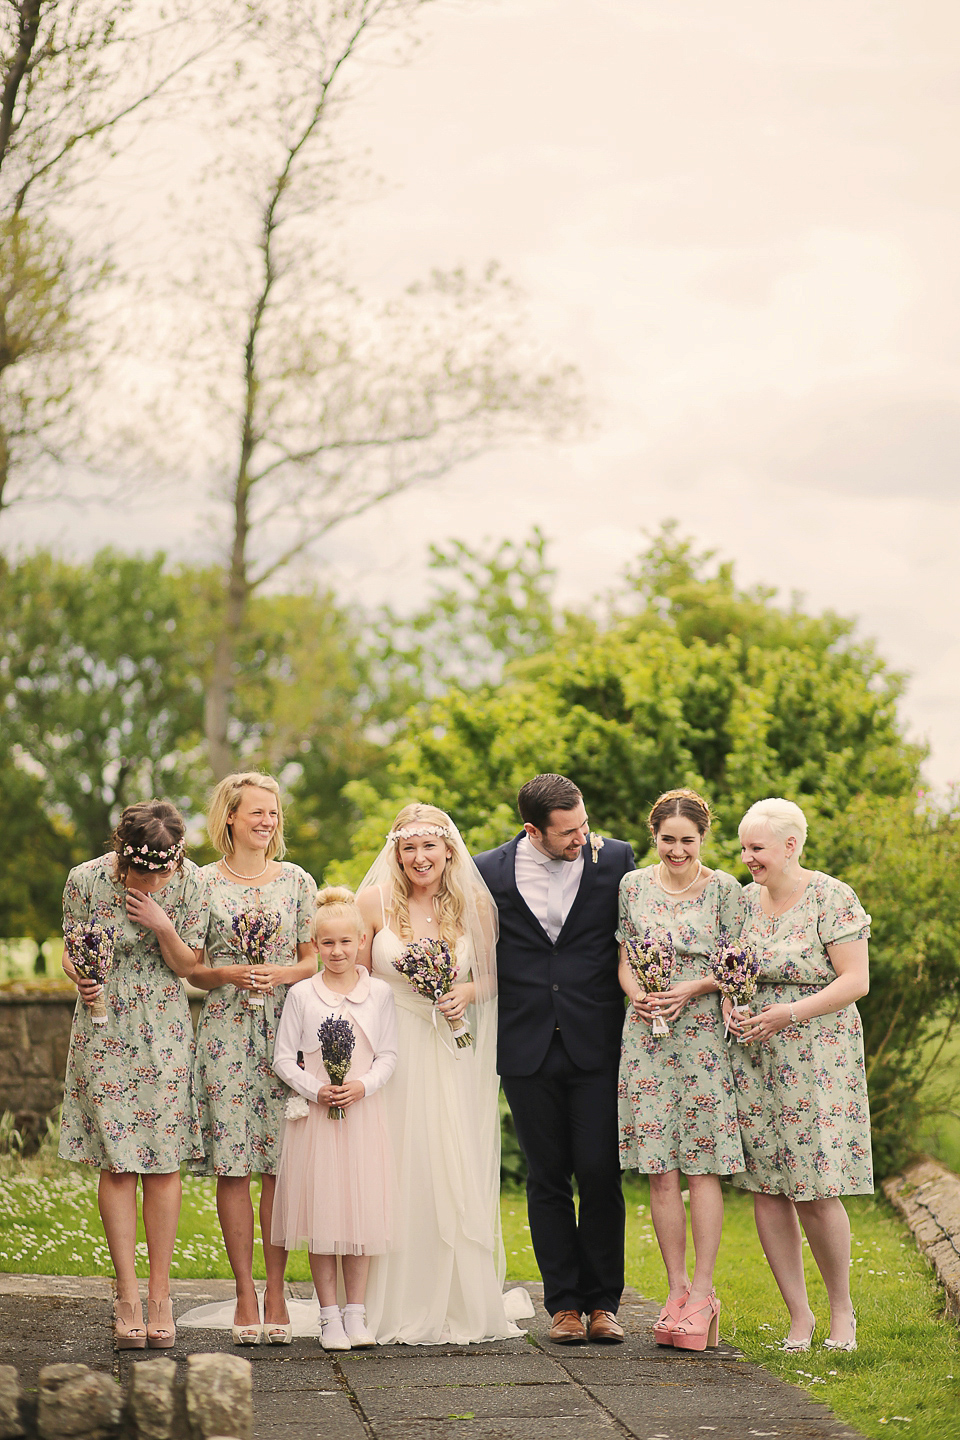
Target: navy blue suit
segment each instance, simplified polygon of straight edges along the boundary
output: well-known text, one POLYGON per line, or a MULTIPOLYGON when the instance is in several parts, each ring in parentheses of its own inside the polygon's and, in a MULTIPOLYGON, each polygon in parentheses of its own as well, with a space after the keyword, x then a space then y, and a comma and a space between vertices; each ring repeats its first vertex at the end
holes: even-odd
POLYGON ((618 982, 617 909, 620 878, 635 868, 633 852, 627 843, 606 839, 595 860, 587 844, 579 889, 555 943, 518 893, 514 862, 519 836, 507 844, 476 857, 477 866, 498 907, 500 934, 497 950, 499 1002, 498 1067, 528 1167, 527 1194, 531 1237, 544 1285, 545 1307, 551 1315, 562 1309, 616 1311, 623 1288, 624 1205, 620 1177, 617 1110, 617 1080, 625 1001, 618 982), (572 1178, 579 1192, 579 1222, 573 1201, 572 1178))

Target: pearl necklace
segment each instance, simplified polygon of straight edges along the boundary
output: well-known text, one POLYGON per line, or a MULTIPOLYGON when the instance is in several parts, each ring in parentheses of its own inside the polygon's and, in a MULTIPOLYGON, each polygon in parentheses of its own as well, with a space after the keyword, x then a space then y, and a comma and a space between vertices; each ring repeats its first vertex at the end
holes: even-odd
POLYGON ((665 894, 672 896, 678 896, 682 895, 688 891, 700 880, 703 870, 702 862, 697 861, 697 872, 693 880, 686 886, 679 890, 674 890, 666 887, 661 876, 662 862, 660 862, 656 868, 656 876, 657 882, 665 894))
POLYGON ((221 862, 226 870, 236 878, 247 881, 261 878, 266 873, 269 863, 265 855, 263 869, 255 875, 245 875, 235 871, 229 864, 225 856, 221 856, 221 862))

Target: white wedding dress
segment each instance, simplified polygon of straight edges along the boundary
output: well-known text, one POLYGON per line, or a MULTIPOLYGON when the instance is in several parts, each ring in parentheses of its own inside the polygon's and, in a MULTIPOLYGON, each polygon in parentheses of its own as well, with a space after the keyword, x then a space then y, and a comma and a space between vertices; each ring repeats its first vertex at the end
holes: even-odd
MULTIPOLYGON (((397 1068, 382 1093, 397 1165, 399 1197, 393 1250, 372 1258, 366 1301, 368 1323, 380 1343, 461 1344, 520 1335, 513 1320, 534 1314, 525 1290, 502 1293, 504 1262, 499 1219, 499 1123, 495 1061, 496 999, 467 1010, 475 1044, 458 1050, 448 1022, 392 966, 404 944, 385 924, 375 935, 372 946, 373 973, 391 985, 397 1008, 399 1039, 397 1068)), ((460 974, 466 976, 471 960, 469 940, 463 936, 456 947, 460 974)))

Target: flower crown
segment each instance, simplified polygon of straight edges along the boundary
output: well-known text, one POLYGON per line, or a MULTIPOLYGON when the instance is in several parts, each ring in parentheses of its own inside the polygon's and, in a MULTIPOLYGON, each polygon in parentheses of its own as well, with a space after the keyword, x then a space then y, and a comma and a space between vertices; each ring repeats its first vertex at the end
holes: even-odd
POLYGON ((415 823, 390 832, 386 838, 388 844, 418 836, 433 835, 448 839, 453 838, 453 833, 450 828, 444 826, 415 823))
POLYGON ((182 838, 165 850, 152 849, 145 844, 137 847, 124 843, 122 852, 123 856, 133 868, 151 871, 165 870, 179 864, 185 853, 185 840, 182 838))

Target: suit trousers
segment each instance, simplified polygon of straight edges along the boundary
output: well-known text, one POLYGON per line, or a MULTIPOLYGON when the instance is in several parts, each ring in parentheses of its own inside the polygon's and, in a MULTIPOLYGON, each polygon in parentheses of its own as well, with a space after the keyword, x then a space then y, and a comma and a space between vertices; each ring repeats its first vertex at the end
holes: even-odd
POLYGON ((503 1088, 512 1112, 517 1136, 528 1165, 527 1196, 531 1240, 544 1285, 544 1306, 551 1315, 564 1308, 586 1313, 596 1309, 617 1311, 624 1284, 624 1241, 625 1209, 620 1172, 617 1087, 618 1059, 601 1070, 582 1070, 572 1062, 559 1034, 556 1030, 543 1063, 532 1076, 502 1077, 503 1088), (572 1180, 575 1176, 579 1197, 579 1216, 574 1207, 572 1180))

